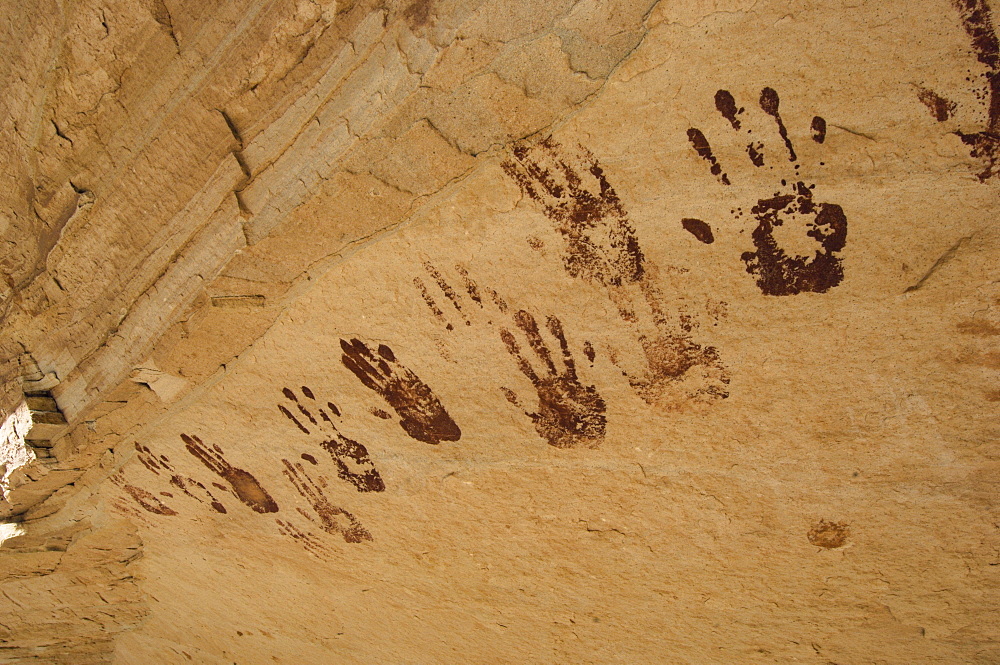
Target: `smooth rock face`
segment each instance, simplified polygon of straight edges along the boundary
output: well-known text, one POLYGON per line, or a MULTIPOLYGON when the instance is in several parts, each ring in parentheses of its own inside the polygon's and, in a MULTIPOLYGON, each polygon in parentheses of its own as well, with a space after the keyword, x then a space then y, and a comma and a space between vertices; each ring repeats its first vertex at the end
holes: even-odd
POLYGON ((0 663, 887 663, 1000 663, 1000 531, 998 523, 1000 360, 1000 65, 995 8, 985 0, 559 0, 340 0, 252 2, 41 0, 2 7, 2 62, 0 364, 0 663))

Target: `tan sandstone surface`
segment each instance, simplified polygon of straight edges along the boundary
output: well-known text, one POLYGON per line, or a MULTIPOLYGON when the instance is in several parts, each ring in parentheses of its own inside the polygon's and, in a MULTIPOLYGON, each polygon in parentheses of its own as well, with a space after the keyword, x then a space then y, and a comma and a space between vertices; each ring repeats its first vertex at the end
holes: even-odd
POLYGON ((1000 70, 995 3, 979 0, 238 0, 36 0, 2 7, 0 364, 0 663, 387 663, 800 663, 831 664, 1000 663, 1000 345, 1000 70))

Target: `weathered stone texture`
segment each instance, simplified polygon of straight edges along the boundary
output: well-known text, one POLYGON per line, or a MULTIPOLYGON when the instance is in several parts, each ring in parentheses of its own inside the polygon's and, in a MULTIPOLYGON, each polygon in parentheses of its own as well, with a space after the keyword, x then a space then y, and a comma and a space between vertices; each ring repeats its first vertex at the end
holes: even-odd
POLYGON ((3 416, 0 569, 0 662, 89 663, 998 663, 997 509, 1000 295, 997 270, 1000 61, 993 5, 985 0, 555 0, 291 0, 209 3, 187 0, 39 1, 0 8, 2 115, 0 119, 0 412, 3 416))

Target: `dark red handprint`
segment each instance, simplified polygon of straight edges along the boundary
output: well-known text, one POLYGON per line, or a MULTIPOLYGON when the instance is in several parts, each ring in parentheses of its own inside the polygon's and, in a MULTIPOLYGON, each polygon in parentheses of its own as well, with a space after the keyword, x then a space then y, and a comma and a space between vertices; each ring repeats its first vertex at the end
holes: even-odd
POLYGON ((279 404, 278 409, 304 433, 311 434, 314 430, 323 438, 318 444, 331 455, 338 469, 338 477, 351 484, 360 492, 384 492, 385 485, 368 452, 364 445, 343 435, 335 424, 333 418, 340 416, 340 409, 330 401, 324 406, 316 401, 313 391, 308 386, 301 386, 302 397, 301 401, 292 389, 285 387, 282 392, 288 400, 287 404, 279 404))
POLYGON ((357 338, 349 341, 341 339, 342 362, 365 386, 378 394, 390 405, 400 418, 400 425, 414 440, 436 445, 442 441, 458 441, 461 437, 461 431, 430 387, 408 368, 396 360, 394 353, 387 345, 381 344, 375 350, 357 338))
POLYGON ((538 400, 537 412, 527 414, 532 420, 538 433, 551 445, 558 448, 597 447, 603 442, 606 426, 606 404, 594 386, 581 383, 576 371, 576 366, 559 319, 553 316, 547 317, 547 328, 560 345, 562 368, 557 366, 533 316, 521 309, 514 316, 514 322, 524 335, 529 345, 542 363, 542 372, 537 372, 529 361, 524 357, 513 333, 505 328, 501 329, 500 336, 522 373, 530 380, 536 391, 538 400))
POLYGON ((218 445, 214 445, 211 450, 198 436, 181 434, 181 438, 189 452, 210 470, 228 483, 232 491, 246 506, 259 513, 270 513, 278 511, 278 505, 253 475, 242 469, 233 466, 227 462, 223 456, 223 451, 218 445))

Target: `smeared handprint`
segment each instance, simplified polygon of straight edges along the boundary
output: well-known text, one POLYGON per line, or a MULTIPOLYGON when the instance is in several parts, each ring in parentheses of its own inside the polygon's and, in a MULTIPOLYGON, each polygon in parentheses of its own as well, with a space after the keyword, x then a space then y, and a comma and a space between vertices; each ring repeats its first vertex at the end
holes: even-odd
MULTIPOLYGON (((163 516, 177 516, 177 512, 165 504, 158 498, 151 493, 144 489, 127 483, 121 471, 111 477, 112 483, 124 490, 141 508, 150 513, 163 516)), ((123 509, 124 512, 129 512, 123 504, 118 504, 119 508, 123 509)))
POLYGON ((343 435, 334 423, 333 417, 340 417, 340 409, 330 401, 325 406, 316 401, 313 391, 308 386, 301 386, 302 397, 301 401, 292 389, 285 387, 282 392, 288 401, 286 404, 279 404, 277 408, 305 434, 311 434, 314 430, 322 439, 318 444, 331 455, 338 469, 338 477, 351 484, 360 492, 384 492, 385 486, 364 445, 343 435))
MULTIPOLYGON (((283 458, 284 473, 301 496, 307 500, 318 518, 320 527, 328 533, 342 536, 347 543, 358 543, 372 540, 372 536, 352 514, 332 504, 323 492, 327 480, 320 475, 318 483, 306 472, 301 463, 293 463, 283 458)), ((316 521, 307 513, 299 509, 300 513, 311 521, 316 521)))
POLYGON ((331 556, 323 547, 322 544, 312 532, 305 532, 300 529, 291 522, 277 519, 276 522, 280 534, 288 536, 301 545, 308 552, 321 559, 330 560, 331 556))
MULTIPOLYGON (((730 376, 715 346, 695 342, 694 336, 702 317, 668 307, 662 294, 653 282, 659 271, 652 263, 649 267, 650 278, 639 284, 643 297, 630 299, 630 293, 619 292, 612 295, 624 317, 634 328, 645 359, 644 367, 640 372, 626 371, 630 386, 644 401, 665 411, 676 411, 695 404, 704 405, 729 396, 730 376)), ((710 307, 704 313, 717 320, 722 314, 710 307)), ((687 271, 674 269, 679 274, 687 271)))
MULTIPOLYGON (((526 412, 533 422, 537 433, 551 445, 558 448, 597 447, 603 442, 606 428, 606 404, 593 385, 584 385, 577 375, 575 361, 570 350, 560 320, 552 315, 546 321, 549 332, 559 345, 561 366, 557 366, 533 316, 523 309, 514 314, 513 320, 542 364, 541 371, 536 371, 532 364, 524 355, 513 333, 506 328, 501 328, 500 336, 519 369, 529 380, 536 390, 538 402, 537 412, 526 412)), ((512 393, 508 393, 508 400, 518 403, 512 393)))
POLYGON ((639 281, 643 275, 643 256, 633 228, 614 188, 610 186, 601 166, 591 153, 581 146, 577 147, 571 159, 567 159, 561 146, 549 137, 532 145, 520 144, 512 150, 513 158, 502 163, 502 167, 518 185, 524 194, 541 205, 546 216, 552 221, 565 242, 563 257, 564 265, 569 275, 607 286, 639 281), (582 169, 570 162, 582 164, 582 169))
POLYGON ((400 425, 413 439, 430 444, 437 444, 443 441, 458 441, 461 437, 461 431, 432 390, 412 371, 397 360, 391 348, 383 343, 374 348, 356 338, 349 341, 341 339, 342 362, 365 386, 380 395, 393 409, 400 418, 400 425))
POLYGON ((233 466, 225 460, 223 451, 217 444, 210 448, 198 437, 193 435, 181 434, 181 438, 189 452, 210 470, 228 483, 232 491, 246 506, 259 513, 270 513, 278 511, 278 505, 253 475, 242 469, 233 466))
MULTIPOLYGON (((840 205, 814 201, 813 186, 798 179, 798 156, 780 113, 780 97, 774 89, 765 86, 758 99, 760 109, 774 120, 784 148, 771 152, 764 143, 752 138, 752 129, 745 125, 745 108, 738 106, 732 94, 725 90, 718 90, 715 99, 716 108, 736 132, 751 136, 745 146, 748 160, 755 169, 770 163, 770 167, 786 162, 794 166, 794 172, 780 182, 780 188, 771 195, 760 198, 750 211, 757 224, 751 235, 755 250, 743 253, 741 257, 764 295, 785 296, 807 292, 824 293, 840 284, 844 277, 840 253, 845 247, 847 235, 847 219, 840 205)), ((699 128, 690 128, 688 138, 697 155, 709 163, 711 172, 724 187, 731 184, 730 178, 715 155, 705 134, 699 128)), ((704 221, 687 218, 682 225, 703 242, 711 242, 711 229, 704 221)), ((811 124, 812 140, 822 145, 826 136, 826 120, 815 115, 811 124)))
MULTIPOLYGON (((155 456, 148 447, 136 442, 135 447, 139 461, 155 475, 160 475, 160 470, 170 474, 169 483, 189 497, 202 504, 206 503, 214 510, 219 513, 227 514, 227 509, 204 484, 193 478, 177 473, 166 455, 155 456)), ((225 490, 224 486, 219 488, 225 490)))

